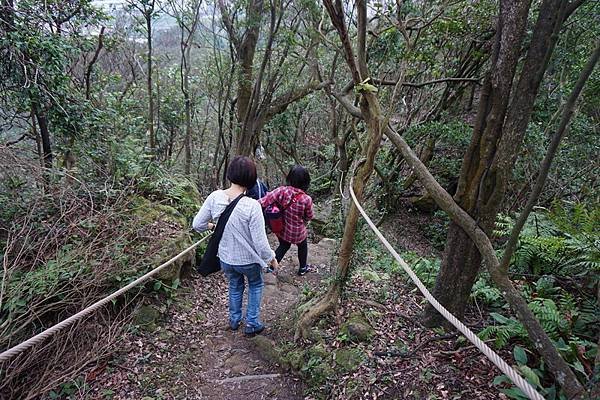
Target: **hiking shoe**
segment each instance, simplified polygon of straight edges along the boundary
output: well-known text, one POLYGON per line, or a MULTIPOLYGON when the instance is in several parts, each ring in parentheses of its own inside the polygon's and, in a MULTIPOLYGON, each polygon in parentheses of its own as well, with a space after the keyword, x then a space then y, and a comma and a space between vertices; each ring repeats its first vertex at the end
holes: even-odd
POLYGON ((261 327, 251 332, 244 332, 244 335, 249 338, 256 336, 263 332, 265 328, 266 327, 262 326, 261 327))
POLYGON ((314 271, 314 267, 311 265, 307 265, 303 268, 300 268, 298 271, 298 276, 302 276, 309 272, 310 272, 314 271))
POLYGON ((241 322, 239 322, 236 324, 232 324, 228 322, 223 324, 222 325, 220 328, 221 331, 237 331, 241 324, 241 322))

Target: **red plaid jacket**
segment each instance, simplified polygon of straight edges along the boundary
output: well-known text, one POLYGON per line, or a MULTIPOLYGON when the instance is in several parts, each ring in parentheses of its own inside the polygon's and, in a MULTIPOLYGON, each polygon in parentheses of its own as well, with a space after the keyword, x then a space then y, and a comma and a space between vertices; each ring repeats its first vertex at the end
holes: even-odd
POLYGON ((312 198, 300 189, 290 186, 281 186, 270 192, 264 197, 259 200, 262 207, 265 208, 274 203, 285 209, 283 210, 284 227, 283 232, 277 235, 281 239, 290 243, 296 244, 300 243, 307 238, 308 234, 306 226, 306 223, 314 217, 312 198))

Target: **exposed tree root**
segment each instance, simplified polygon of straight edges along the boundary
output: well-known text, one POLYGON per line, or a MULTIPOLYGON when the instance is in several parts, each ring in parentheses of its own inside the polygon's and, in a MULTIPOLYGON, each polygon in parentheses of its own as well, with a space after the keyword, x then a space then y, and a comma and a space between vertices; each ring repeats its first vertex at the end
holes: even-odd
POLYGON ((306 309, 301 315, 297 323, 294 339, 296 340, 309 338, 311 329, 315 322, 323 315, 336 309, 339 303, 340 295, 340 286, 338 282, 335 282, 329 289, 319 300, 314 306, 306 309))

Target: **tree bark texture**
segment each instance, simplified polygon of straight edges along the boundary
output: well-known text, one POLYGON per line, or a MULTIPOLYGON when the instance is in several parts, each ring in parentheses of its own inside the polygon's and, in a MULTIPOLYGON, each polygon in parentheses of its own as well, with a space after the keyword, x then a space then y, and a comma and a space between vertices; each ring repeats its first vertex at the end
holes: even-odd
POLYGON ((192 116, 193 112, 192 107, 193 105, 190 93, 189 80, 191 68, 191 54, 192 42, 199 23, 201 0, 187 3, 187 7, 182 4, 181 8, 178 12, 175 4, 172 5, 174 12, 178 17, 181 37, 180 44, 180 50, 181 56, 180 65, 181 89, 184 99, 185 121, 185 128, 184 145, 185 149, 184 158, 184 171, 186 175, 190 175, 191 171, 192 149, 192 116))
POLYGON ((552 137, 544 158, 541 163, 539 172, 531 193, 524 208, 521 212, 512 230, 504 251, 500 267, 502 271, 507 272, 513 254, 517 246, 519 234, 526 222, 529 215, 533 209, 537 202, 547 179, 550 170, 551 164, 555 156, 561 141, 567 132, 569 123, 575 111, 576 104, 585 84, 589 78, 598 62, 600 55, 600 41, 596 41, 596 46, 593 52, 581 73, 562 111, 561 119, 558 128, 552 137))
POLYGON ((96 49, 92 58, 86 69, 85 78, 85 94, 86 100, 90 100, 91 84, 91 77, 93 70, 93 68, 98 59, 100 53, 103 47, 103 41, 105 29, 103 25, 98 36, 98 43, 96 49))
POLYGON ((249 0, 246 7, 246 28, 240 37, 223 1, 219 1, 219 6, 221 13, 223 22, 228 33, 229 39, 233 43, 236 54, 236 59, 238 64, 237 77, 237 88, 236 115, 238 123, 238 132, 236 133, 235 148, 236 154, 247 155, 251 155, 253 151, 251 140, 251 130, 244 123, 247 119, 250 108, 253 91, 254 81, 253 72, 254 58, 259 37, 261 24, 263 19, 264 9, 264 4, 263 0, 249 0))
MULTIPOLYGON (((295 87, 275 97, 276 83, 283 72, 281 67, 274 68, 270 73, 266 73, 266 66, 271 62, 272 48, 275 38, 279 31, 282 21, 286 21, 285 9, 291 3, 279 2, 272 3, 268 9, 270 15, 262 61, 258 70, 254 71, 255 56, 260 37, 261 25, 268 25, 263 23, 266 14, 263 0, 250 0, 247 4, 243 24, 244 28, 243 32, 238 32, 237 27, 223 0, 218 3, 221 14, 222 21, 235 53, 235 58, 237 74, 237 88, 236 109, 237 129, 235 134, 234 147, 236 154, 252 156, 260 140, 260 134, 265 125, 276 115, 285 111, 290 104, 327 85, 310 79, 303 86, 295 87)), ((276 63, 283 63, 289 52, 289 48, 283 48, 281 57, 276 63)), ((289 29, 298 29, 299 23, 289 29)))
POLYGON ((595 398, 596 386, 591 386, 589 396, 569 366, 561 356, 524 299, 508 277, 508 265, 515 248, 521 230, 540 194, 547 179, 552 161, 565 134, 575 109, 577 101, 584 87, 600 58, 600 41, 597 40, 595 49, 583 69, 563 109, 560 123, 552 138, 540 167, 538 177, 526 205, 510 235, 502 261, 498 260, 489 235, 481 227, 464 209, 459 206, 439 184, 400 135, 395 132, 388 126, 385 133, 400 151, 423 185, 442 209, 446 211, 456 225, 460 227, 462 232, 470 238, 485 261, 492 279, 527 331, 534 346, 549 366, 557 381, 570 399, 595 398))
POLYGON ((455 201, 439 184, 400 135, 395 132, 388 126, 386 134, 402 154, 419 178, 420 182, 434 199, 440 208, 446 212, 466 236, 476 244, 478 250, 482 254, 494 282, 500 289, 504 297, 528 332, 531 341, 547 363, 559 384, 563 387, 569 398, 578 399, 586 398, 584 392, 574 373, 563 359, 517 289, 516 290, 506 275, 500 271, 500 264, 488 235, 482 229, 478 223, 462 208, 455 201))

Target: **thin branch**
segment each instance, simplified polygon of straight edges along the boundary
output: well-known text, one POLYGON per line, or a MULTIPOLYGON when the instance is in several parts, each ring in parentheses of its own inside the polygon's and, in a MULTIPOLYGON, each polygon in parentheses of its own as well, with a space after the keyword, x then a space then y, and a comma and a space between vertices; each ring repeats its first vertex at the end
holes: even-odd
MULTIPOLYGON (((399 85, 409 87, 415 87, 419 88, 425 86, 448 82, 470 82, 481 86, 481 78, 455 77, 449 77, 447 78, 442 78, 428 81, 420 82, 401 82, 399 85)), ((394 86, 398 84, 398 81, 394 80, 390 80, 372 79, 372 82, 377 85, 388 86, 394 86)))
POLYGON ((88 65, 85 76, 85 85, 86 89, 85 94, 86 100, 90 100, 90 89, 91 83, 90 83, 92 71, 95 64, 99 56, 99 54, 103 47, 103 39, 105 30, 105 26, 102 26, 100 32, 98 36, 98 44, 92 59, 88 65))
POLYGON ((8 142, 3 146, 8 147, 14 145, 24 140, 25 139, 31 139, 31 136, 27 133, 25 133, 17 139, 8 142))

